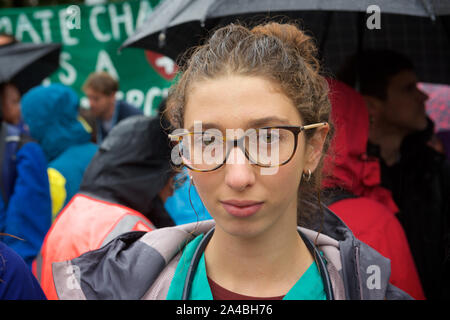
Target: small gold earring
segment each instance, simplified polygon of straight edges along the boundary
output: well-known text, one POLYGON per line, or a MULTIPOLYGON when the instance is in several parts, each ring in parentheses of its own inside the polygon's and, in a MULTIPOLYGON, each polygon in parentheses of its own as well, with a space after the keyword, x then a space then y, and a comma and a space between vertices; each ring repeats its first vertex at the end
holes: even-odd
POLYGON ((304 170, 303 173, 302 175, 306 182, 310 181, 312 173, 310 169, 307 169, 306 173, 304 170))

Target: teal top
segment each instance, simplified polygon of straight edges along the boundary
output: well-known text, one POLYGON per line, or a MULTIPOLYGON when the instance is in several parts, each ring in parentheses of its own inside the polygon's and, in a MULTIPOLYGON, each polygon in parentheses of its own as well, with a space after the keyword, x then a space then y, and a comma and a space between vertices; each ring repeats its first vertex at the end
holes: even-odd
MULTIPOLYGON (((284 297, 283 300, 326 300, 326 295, 324 289, 323 282, 315 262, 314 261, 311 265, 300 278, 284 297)), ((202 239, 204 235, 199 235, 186 246, 178 264, 167 295, 166 300, 181 300, 187 272, 195 251, 202 239)), ((207 277, 205 260, 203 252, 196 270, 193 280, 189 296, 189 300, 213 300, 212 294, 207 277)))

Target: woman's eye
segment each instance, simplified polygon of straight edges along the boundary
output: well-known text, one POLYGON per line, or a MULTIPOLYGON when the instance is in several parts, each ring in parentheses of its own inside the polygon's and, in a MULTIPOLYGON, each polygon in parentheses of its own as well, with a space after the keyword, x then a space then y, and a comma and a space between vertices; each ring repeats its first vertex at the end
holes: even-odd
POLYGON ((274 143, 278 141, 279 141, 279 135, 272 133, 268 133, 260 136, 260 141, 261 141, 268 144, 274 143))
POLYGON ((207 146, 208 145, 212 144, 215 140, 215 137, 213 136, 205 136, 203 139, 203 144, 207 146))
POLYGON ((207 146, 213 144, 217 138, 215 136, 211 135, 202 135, 195 139, 195 142, 200 144, 203 146, 207 146))

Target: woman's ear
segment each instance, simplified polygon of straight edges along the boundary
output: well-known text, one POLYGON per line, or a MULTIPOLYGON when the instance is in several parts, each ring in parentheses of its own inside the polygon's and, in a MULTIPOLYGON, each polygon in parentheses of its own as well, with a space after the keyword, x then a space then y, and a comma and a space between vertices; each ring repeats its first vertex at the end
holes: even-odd
POLYGON ((322 155, 324 144, 330 128, 328 124, 317 129, 313 136, 309 140, 307 145, 306 154, 306 160, 304 170, 310 170, 313 172, 317 167, 320 161, 322 155))

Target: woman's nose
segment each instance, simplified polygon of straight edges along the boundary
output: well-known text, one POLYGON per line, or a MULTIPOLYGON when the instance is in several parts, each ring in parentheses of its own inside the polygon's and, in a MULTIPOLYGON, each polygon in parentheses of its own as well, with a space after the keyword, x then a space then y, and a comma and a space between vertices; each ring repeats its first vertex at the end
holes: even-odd
POLYGON ((225 175, 225 183, 231 188, 237 191, 242 191, 255 183, 255 175, 253 166, 249 162, 244 153, 240 148, 234 147, 230 152, 226 160, 225 167, 226 172, 225 175))

